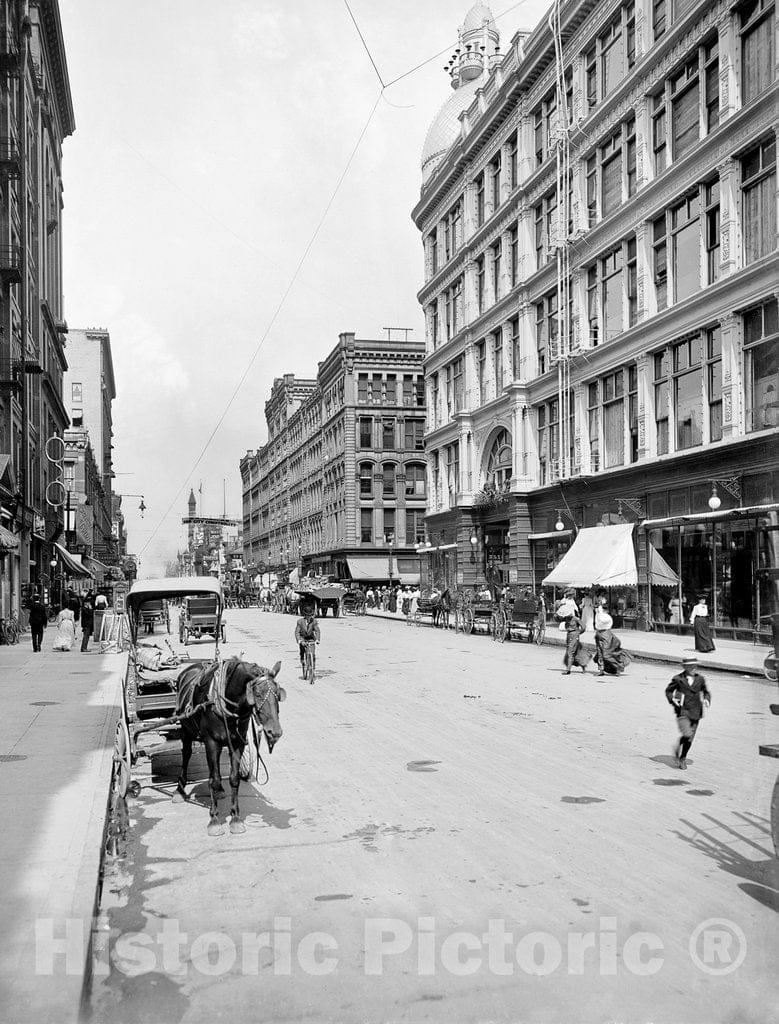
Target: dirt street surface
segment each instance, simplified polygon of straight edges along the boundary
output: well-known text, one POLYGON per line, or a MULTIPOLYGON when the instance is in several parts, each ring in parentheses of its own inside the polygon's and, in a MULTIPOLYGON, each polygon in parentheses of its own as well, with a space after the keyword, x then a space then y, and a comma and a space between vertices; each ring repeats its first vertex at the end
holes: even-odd
POLYGON ((363 618, 323 619, 316 685, 301 680, 291 617, 234 610, 227 613, 229 643, 224 650, 267 665, 282 659, 284 734, 270 758, 267 785, 241 785, 247 833, 209 838, 205 758, 192 759, 190 802, 171 803, 180 750, 154 757, 138 799, 129 799, 124 857, 109 865, 88 1018, 95 1022, 330 1021, 542 1022, 765 1023, 776 1019, 779 994, 775 959, 779 886, 767 819, 777 763, 758 756, 758 744, 777 739, 768 706, 776 689, 756 678, 709 674, 713 703, 698 732, 686 772, 674 767, 675 720, 663 694, 670 667, 633 663, 624 679, 560 673, 562 651, 363 618))

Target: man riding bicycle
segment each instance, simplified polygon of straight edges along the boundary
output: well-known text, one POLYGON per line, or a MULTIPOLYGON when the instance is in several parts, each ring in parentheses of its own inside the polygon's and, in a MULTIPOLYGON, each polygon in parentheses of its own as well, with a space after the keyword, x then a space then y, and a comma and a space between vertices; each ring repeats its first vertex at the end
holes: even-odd
POLYGON ((315 608, 309 605, 304 610, 304 616, 298 619, 295 628, 295 638, 298 643, 302 674, 305 679, 305 663, 306 643, 313 641, 319 643, 321 638, 319 626, 315 614, 315 608))

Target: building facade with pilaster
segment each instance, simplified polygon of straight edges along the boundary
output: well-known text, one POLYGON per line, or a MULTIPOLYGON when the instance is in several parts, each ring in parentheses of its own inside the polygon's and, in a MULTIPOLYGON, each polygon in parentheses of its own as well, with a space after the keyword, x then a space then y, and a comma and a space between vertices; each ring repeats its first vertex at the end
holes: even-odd
POLYGON ((0 464, 4 465, 0 481, 0 615, 19 614, 28 588, 38 586, 47 598, 51 577, 52 540, 64 527, 61 458, 55 464, 46 455, 46 440, 62 436, 68 424, 62 381, 66 367, 62 283, 62 141, 74 131, 74 119, 58 0, 1 0, 0 5, 0 464))
POLYGON ((424 456, 425 407, 422 368, 425 345, 404 339, 364 340, 343 332, 337 345, 319 365, 316 379, 297 379, 291 374, 275 380, 265 410, 269 442, 259 450, 247 452, 240 464, 243 486, 244 563, 249 573, 303 571, 361 583, 397 582, 413 584, 419 577, 418 545, 423 541, 426 475, 424 456))
POLYGON ((412 215, 423 240, 425 282, 419 294, 427 323, 425 372, 428 412, 430 578, 453 587, 483 582, 526 585, 537 591, 583 527, 633 522, 638 585, 609 595, 618 625, 679 629, 699 594, 706 594, 718 630, 748 637, 776 598, 762 570, 777 566, 779 359, 776 147, 778 94, 776 5, 768 0, 733 3, 710 0, 573 0, 532 32, 516 34, 503 55, 492 14, 481 4, 469 11, 447 71, 454 91, 428 132, 422 159, 423 189, 412 215), (648 565, 658 553, 679 579, 672 587, 653 586, 648 565))

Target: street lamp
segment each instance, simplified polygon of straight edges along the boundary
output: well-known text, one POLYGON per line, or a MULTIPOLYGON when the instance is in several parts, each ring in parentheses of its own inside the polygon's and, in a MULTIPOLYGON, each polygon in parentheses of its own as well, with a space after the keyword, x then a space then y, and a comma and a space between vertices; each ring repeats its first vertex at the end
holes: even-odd
POLYGON ((138 508, 140 513, 142 519, 147 508, 144 501, 144 495, 140 494, 122 494, 121 497, 136 497, 141 499, 138 508))
POLYGON ((385 535, 384 539, 389 549, 388 558, 388 569, 389 585, 392 586, 393 560, 393 553, 394 533, 390 532, 385 535))

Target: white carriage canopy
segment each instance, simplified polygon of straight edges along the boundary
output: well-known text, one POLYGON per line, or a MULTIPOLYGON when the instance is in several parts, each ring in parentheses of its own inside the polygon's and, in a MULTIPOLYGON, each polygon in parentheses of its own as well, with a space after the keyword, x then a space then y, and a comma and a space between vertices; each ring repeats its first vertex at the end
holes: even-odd
MULTIPOLYGON (((592 586, 611 587, 636 587, 639 583, 632 537, 635 524, 628 523, 580 529, 572 546, 554 569, 543 581, 543 585, 568 586, 587 589, 592 586)), ((679 581, 676 573, 650 544, 648 574, 652 586, 677 586, 679 581)))

